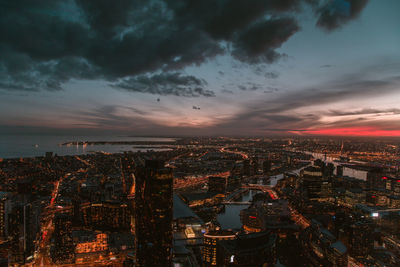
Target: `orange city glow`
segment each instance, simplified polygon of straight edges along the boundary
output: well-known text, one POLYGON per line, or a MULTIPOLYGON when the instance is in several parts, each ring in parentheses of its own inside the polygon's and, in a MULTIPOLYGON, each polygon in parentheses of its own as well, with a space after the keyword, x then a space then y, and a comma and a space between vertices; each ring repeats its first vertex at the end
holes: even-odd
POLYGON ((290 131, 291 133, 302 134, 322 135, 337 136, 400 136, 400 130, 384 130, 376 128, 370 127, 351 127, 347 128, 337 128, 321 129, 297 131, 290 131))

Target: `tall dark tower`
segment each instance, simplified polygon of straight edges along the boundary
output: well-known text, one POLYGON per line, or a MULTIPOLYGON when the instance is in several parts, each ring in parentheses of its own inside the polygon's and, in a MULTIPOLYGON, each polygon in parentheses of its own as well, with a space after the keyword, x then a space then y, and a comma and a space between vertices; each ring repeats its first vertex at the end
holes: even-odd
POLYGON ((144 166, 137 166, 136 170, 135 199, 135 222, 136 266, 172 266, 172 251, 173 235, 172 237, 173 201, 172 193, 173 187, 173 176, 172 169, 164 167, 164 162, 157 160, 146 160, 144 166))
POLYGON ((322 170, 321 167, 317 166, 309 166, 304 169, 302 177, 303 183, 303 188, 307 193, 308 198, 311 199, 315 199, 320 197, 321 195, 323 180, 322 170))

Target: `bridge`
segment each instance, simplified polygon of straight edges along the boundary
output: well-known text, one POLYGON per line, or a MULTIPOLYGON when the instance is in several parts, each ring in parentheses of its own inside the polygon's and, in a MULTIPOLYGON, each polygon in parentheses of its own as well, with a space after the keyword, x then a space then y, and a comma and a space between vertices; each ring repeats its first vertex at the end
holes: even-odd
POLYGON ((222 203, 221 201, 222 204, 237 205, 249 205, 252 203, 248 201, 247 202, 241 201, 234 201, 237 199, 243 194, 247 192, 249 190, 258 190, 269 194, 270 198, 274 200, 279 198, 275 191, 273 190, 271 186, 266 185, 254 184, 247 184, 242 186, 240 189, 235 191, 228 196, 222 203))
POLYGON ((249 205, 252 203, 250 202, 239 202, 229 201, 225 201, 220 204, 238 205, 249 205))
POLYGON ((273 200, 274 200, 279 198, 275 191, 273 190, 271 186, 267 185, 253 184, 248 184, 246 185, 242 185, 242 188, 250 189, 255 190, 259 190, 265 193, 268 193, 273 200))
POLYGON ((246 185, 242 185, 242 188, 250 189, 255 190, 259 190, 265 192, 269 191, 270 189, 271 191, 271 186, 267 185, 253 184, 244 184, 246 185))

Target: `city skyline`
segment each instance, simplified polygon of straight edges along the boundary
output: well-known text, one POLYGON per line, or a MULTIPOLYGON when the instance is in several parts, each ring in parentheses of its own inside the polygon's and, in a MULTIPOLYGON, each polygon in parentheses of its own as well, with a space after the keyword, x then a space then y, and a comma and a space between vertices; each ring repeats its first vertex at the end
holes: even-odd
POLYGON ((355 0, 313 1, 307 0, 273 1, 217 1, 185 2, 178 4, 174 1, 121 1, 117 3, 98 1, 96 5, 84 1, 58 1, 12 3, 0 2, 0 46, 4 54, 0 59, 0 128, 2 133, 44 133, 103 134, 112 133, 137 135, 312 135, 387 136, 400 136, 399 117, 400 86, 399 15, 400 5, 399 1, 355 0))

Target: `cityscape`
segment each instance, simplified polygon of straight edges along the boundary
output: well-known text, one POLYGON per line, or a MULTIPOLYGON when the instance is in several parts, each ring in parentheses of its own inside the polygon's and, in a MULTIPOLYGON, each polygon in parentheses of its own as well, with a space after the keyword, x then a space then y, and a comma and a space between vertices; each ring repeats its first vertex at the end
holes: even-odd
MULTIPOLYGON (((49 151, 43 157, 11 159, 4 159, 0 162, 1 174, 1 261, 7 266, 48 266, 398 266, 400 262, 400 212, 399 140, 319 138, 254 138, 214 137, 192 138, 186 137, 163 143, 170 148, 164 152, 151 149, 145 151, 116 153, 98 152, 72 156, 58 156, 49 151)), ((145 145, 157 147, 159 142, 142 141, 145 145)))
POLYGON ((400 267, 400 1, 396 0, 135 0, 41 0, 0 1, 0 266, 214 267, 400 267))

